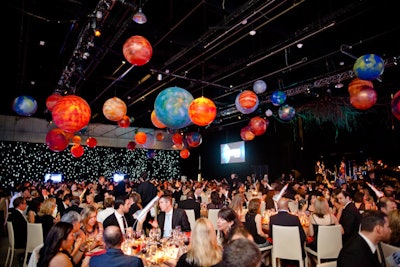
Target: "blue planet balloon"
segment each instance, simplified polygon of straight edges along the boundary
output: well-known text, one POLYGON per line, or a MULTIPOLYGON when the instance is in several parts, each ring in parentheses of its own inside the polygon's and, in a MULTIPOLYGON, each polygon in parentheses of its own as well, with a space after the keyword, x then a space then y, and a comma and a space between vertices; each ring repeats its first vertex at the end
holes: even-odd
POLYGON ((254 82, 253 87, 253 91, 257 94, 261 94, 265 92, 267 88, 267 87, 266 83, 262 80, 256 80, 258 81, 254 82))
POLYGON ((285 103, 287 96, 285 92, 278 90, 277 90, 273 92, 271 96, 271 101, 274 106, 280 106, 285 103))
POLYGON ((198 147, 202 142, 202 135, 198 132, 191 132, 186 135, 186 140, 189 146, 192 147, 198 147))
POLYGON ((160 92, 156 98, 154 105, 155 114, 160 121, 169 128, 174 129, 179 129, 187 126, 192 123, 188 114, 188 110, 189 106, 194 99, 192 95, 186 90, 182 88, 178 87, 170 87, 160 92))
POLYGON ((384 69, 384 62, 382 58, 377 55, 373 54, 365 54, 357 59, 353 66, 353 70, 355 74, 359 79, 366 80, 373 80, 377 78, 383 73, 384 69))
POLYGON ((36 112, 38 105, 37 107, 37 102, 33 97, 25 95, 17 97, 16 97, 13 103, 13 109, 18 115, 25 116, 30 116, 36 112))
POLYGON ((295 114, 295 109, 291 106, 286 104, 282 106, 281 106, 278 111, 280 119, 284 120, 285 121, 289 121, 294 118, 295 114))

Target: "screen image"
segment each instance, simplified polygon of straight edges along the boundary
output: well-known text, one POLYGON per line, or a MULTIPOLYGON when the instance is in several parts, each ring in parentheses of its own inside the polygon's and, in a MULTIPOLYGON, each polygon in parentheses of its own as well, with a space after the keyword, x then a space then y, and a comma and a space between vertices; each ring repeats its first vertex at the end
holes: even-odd
POLYGON ((115 182, 119 182, 123 180, 124 180, 125 174, 117 173, 116 172, 113 176, 113 181, 115 182))
POLYGON ((62 174, 52 174, 48 173, 50 174, 45 174, 45 182, 46 182, 51 179, 54 182, 61 182, 62 180, 62 174))
POLYGON ((237 163, 241 163, 245 162, 245 142, 243 141, 237 141, 239 142, 234 142, 223 144, 220 145, 221 160, 221 164, 237 163))

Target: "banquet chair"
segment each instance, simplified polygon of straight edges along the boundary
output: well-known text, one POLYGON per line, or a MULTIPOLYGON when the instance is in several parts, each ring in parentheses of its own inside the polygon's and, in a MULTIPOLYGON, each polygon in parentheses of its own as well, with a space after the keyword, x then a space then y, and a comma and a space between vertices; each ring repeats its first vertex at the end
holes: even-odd
POLYGON ((262 260, 265 266, 269 266, 271 263, 271 253, 273 246, 274 245, 268 245, 270 246, 262 247, 260 249, 262 256, 262 260))
POLYGON ((316 265, 316 267, 337 267, 337 261, 330 261, 322 263, 316 265))
POLYGON ((193 231, 196 220, 195 218, 195 214, 193 209, 185 209, 186 214, 187 214, 191 229, 193 231))
POLYGON ((39 254, 40 250, 43 246, 44 245, 43 243, 39 245, 33 249, 31 256, 29 259, 28 266, 26 267, 37 267, 37 265, 39 258, 39 254))
POLYGON ((208 218, 212 223, 214 227, 215 231, 216 230, 218 229, 217 225, 218 213, 220 209, 209 209, 208 212, 208 218))
POLYGON ((400 253, 400 247, 397 247, 380 241, 381 251, 383 254, 384 255, 378 254, 381 260, 381 262, 385 261, 387 267, 389 267, 396 266, 394 262, 395 262, 393 255, 395 253, 400 253))
MULTIPOLYGON (((305 247, 306 257, 309 257, 309 253, 317 257, 317 264, 321 264, 321 260, 336 260, 342 247, 342 242, 341 225, 336 225, 324 226, 320 225, 318 228, 318 236, 313 238, 317 238, 317 252, 308 247, 305 247)), ((310 262, 310 258, 307 260, 310 262)))
POLYGON ((6 259, 5 264, 4 266, 7 267, 7 263, 9 263, 9 267, 11 267, 13 262, 14 257, 14 253, 22 253, 26 250, 21 248, 19 249, 18 249, 14 247, 15 245, 14 232, 12 222, 9 222, 8 220, 7 224, 8 238, 9 242, 6 259))
POLYGON ((25 252, 24 262, 24 266, 27 266, 28 257, 28 253, 32 253, 35 248, 44 242, 43 237, 43 231, 42 224, 40 223, 27 223, 27 242, 25 252))
POLYGON ((272 225, 273 237, 272 258, 272 267, 281 266, 281 259, 293 260, 297 260, 299 263, 299 267, 308 267, 307 257, 303 258, 302 251, 302 247, 305 245, 301 243, 300 234, 298 226, 288 226, 272 225))

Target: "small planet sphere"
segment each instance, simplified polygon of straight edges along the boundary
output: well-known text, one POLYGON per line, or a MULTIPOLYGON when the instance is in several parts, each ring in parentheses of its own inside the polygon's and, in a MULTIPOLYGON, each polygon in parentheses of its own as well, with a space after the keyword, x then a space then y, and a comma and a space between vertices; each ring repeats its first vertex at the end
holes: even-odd
POLYGON ((21 95, 23 96, 16 97, 14 100, 13 105, 13 109, 18 115, 25 116, 29 116, 33 115, 36 111, 38 107, 37 102, 33 97, 26 95, 21 95))
POLYGON ((186 137, 187 144, 191 147, 198 147, 202 142, 202 135, 198 132, 191 132, 187 134, 186 137))
POLYGON ((118 121, 118 123, 119 127, 124 128, 125 128, 129 127, 130 123, 130 119, 129 116, 125 115, 124 115, 122 119, 118 121))
POLYGON ((72 146, 70 151, 73 157, 77 158, 81 157, 84 153, 84 149, 81 145, 77 144, 76 144, 72 146))
POLYGON ((398 91, 393 97, 393 99, 391 101, 391 109, 392 113, 398 121, 399 119, 400 121, 400 91, 398 91))
POLYGON ((113 121, 117 121, 117 122, 123 119, 127 112, 127 107, 124 101, 117 97, 113 97, 105 101, 103 105, 103 109, 102 110, 105 117, 109 120, 113 121))
POLYGON ((271 101, 274 106, 280 106, 285 103, 287 96, 285 92, 278 90, 277 90, 273 92, 271 96, 271 101))
POLYGON ((245 126, 245 127, 241 129, 240 134, 240 135, 242 139, 242 140, 246 141, 250 141, 254 139, 255 137, 255 135, 251 130, 250 126, 245 126))
POLYGON ((261 135, 265 133, 269 124, 269 121, 265 119, 258 116, 252 118, 249 123, 250 129, 253 133, 257 136, 261 135))
POLYGON ((262 80, 258 80, 254 82, 253 87, 253 91, 257 94, 261 94, 265 92, 267 88, 267 87, 266 83, 262 80))
POLYGON ((178 129, 183 128, 187 126, 192 123, 188 113, 189 106, 194 99, 190 92, 182 88, 178 87, 170 87, 160 92, 156 98, 154 105, 155 114, 157 117, 163 124, 172 129, 178 129))
POLYGON ((365 110, 370 108, 376 103, 377 99, 377 95, 376 91, 372 88, 368 86, 364 86, 354 94, 350 96, 350 101, 351 105, 357 109, 361 110, 365 110))
POLYGON ((152 47, 149 41, 145 38, 143 36, 135 35, 126 40, 123 46, 123 54, 126 60, 133 65, 140 66, 144 65, 144 64, 148 63, 152 56, 153 52, 153 51, 152 47))
POLYGON ((178 145, 183 143, 183 136, 179 133, 174 133, 172 136, 172 138, 173 144, 178 145))
POLYGON ((88 139, 87 137, 86 144, 89 148, 94 148, 97 144, 97 139, 93 137, 89 137, 88 139))
POLYGON ((161 141, 164 140, 164 134, 161 132, 160 132, 156 134, 156 137, 157 141, 161 141))
POLYGON ((180 157, 184 159, 188 158, 190 156, 190 152, 187 148, 183 148, 180 152, 180 157))
POLYGON ((55 151, 53 152, 58 152, 62 151, 66 149, 69 143, 69 140, 63 130, 59 128, 54 128, 49 131, 46 135, 45 141, 50 150, 55 151))
POLYGON ((286 104, 280 107, 278 112, 279 114, 280 119, 284 120, 285 121, 289 121, 294 118, 295 114, 295 109, 291 106, 286 104))
POLYGON ((379 56, 375 54, 366 54, 364 55, 359 57, 356 61, 353 66, 353 70, 356 76, 361 79, 364 80, 373 80, 377 78, 383 73, 385 65, 384 60, 379 56))
POLYGON ((135 136, 135 141, 137 144, 141 144, 141 145, 145 144, 147 140, 147 136, 146 133, 142 132, 137 132, 135 136))
POLYGON ((136 147, 136 143, 134 141, 130 141, 129 143, 128 141, 127 148, 129 150, 134 150, 136 147))

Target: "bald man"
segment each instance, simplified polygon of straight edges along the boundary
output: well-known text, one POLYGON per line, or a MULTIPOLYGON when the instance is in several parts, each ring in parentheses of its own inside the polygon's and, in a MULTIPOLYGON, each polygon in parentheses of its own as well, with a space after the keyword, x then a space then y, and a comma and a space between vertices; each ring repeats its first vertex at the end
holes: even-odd
POLYGON ((300 239, 302 243, 303 253, 303 258, 305 257, 305 253, 303 244, 305 244, 306 240, 306 235, 304 230, 301 224, 298 216, 290 214, 289 211, 288 205, 289 199, 287 198, 282 198, 284 197, 280 198, 277 204, 278 208, 278 213, 270 217, 269 228, 269 234, 273 240, 273 233, 272 228, 273 225, 288 226, 298 226, 300 235, 300 239))
POLYGON ((96 256, 92 256, 89 262, 89 267, 100 267, 107 266, 109 267, 116 266, 143 267, 144 266, 141 258, 134 256, 125 255, 121 249, 121 245, 123 241, 123 235, 119 226, 111 225, 104 229, 103 236, 103 240, 107 248, 106 253, 96 256))

